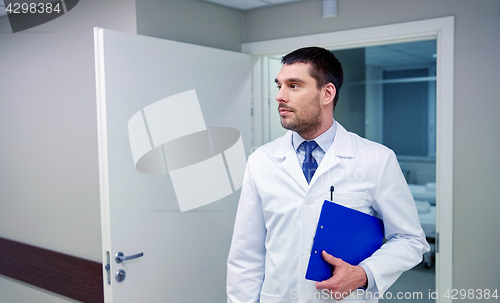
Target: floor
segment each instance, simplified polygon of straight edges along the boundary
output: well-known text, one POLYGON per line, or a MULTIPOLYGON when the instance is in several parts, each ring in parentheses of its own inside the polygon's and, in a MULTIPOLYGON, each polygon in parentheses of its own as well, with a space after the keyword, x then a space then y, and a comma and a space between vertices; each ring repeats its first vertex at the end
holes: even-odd
POLYGON ((425 303, 436 302, 432 299, 435 288, 435 267, 433 263, 431 268, 426 268, 424 264, 421 263, 411 270, 402 274, 400 278, 388 289, 384 295, 384 298, 379 300, 379 302, 383 302, 400 301, 425 303))

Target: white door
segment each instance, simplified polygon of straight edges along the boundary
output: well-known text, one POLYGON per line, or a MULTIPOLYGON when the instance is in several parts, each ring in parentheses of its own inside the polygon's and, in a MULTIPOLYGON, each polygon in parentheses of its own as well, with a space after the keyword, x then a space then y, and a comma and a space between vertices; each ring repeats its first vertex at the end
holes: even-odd
MULTIPOLYGON (((179 139, 179 129, 193 126, 193 133, 204 127, 223 127, 239 131, 243 144, 240 151, 247 154, 251 147, 251 130, 250 59, 249 55, 154 38, 128 34, 104 29, 95 29, 100 174, 104 265, 109 264, 109 273, 104 269, 105 302, 222 302, 226 300, 225 289, 226 265, 239 193, 239 185, 231 166, 231 154, 226 152, 224 160, 230 182, 229 193, 212 197, 213 202, 181 212, 178 188, 174 184, 166 147, 157 149, 161 164, 155 173, 142 173, 137 165, 137 142, 143 139, 152 144, 155 140, 154 127, 168 137, 171 133, 178 134, 170 139, 179 139), (178 111, 175 107, 147 107, 166 98, 186 92, 192 97, 193 89, 200 105, 178 111), (144 138, 136 139, 129 133, 138 125, 129 121, 141 121, 145 119, 144 138), (121 251, 125 257, 143 253, 140 257, 118 263, 114 258, 121 251), (118 282, 116 275, 121 270, 125 273, 123 281, 118 282), (151 120, 154 115, 161 125, 154 126, 151 120), (161 119, 162 110, 167 115, 161 119), (166 158, 167 168, 163 162, 166 158)), ((221 179, 192 173, 191 186, 184 194, 205 198, 211 195, 212 186, 221 179)), ((180 153, 197 154, 199 146, 190 144, 180 153)), ((213 155, 217 154, 216 139, 212 131, 210 140, 213 155)))

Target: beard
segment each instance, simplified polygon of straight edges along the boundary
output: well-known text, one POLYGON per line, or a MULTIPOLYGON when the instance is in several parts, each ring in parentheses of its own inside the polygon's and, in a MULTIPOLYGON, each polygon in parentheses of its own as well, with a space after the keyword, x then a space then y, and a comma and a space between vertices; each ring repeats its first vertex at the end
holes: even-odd
POLYGON ((281 125, 286 129, 294 131, 300 134, 309 133, 314 133, 320 127, 321 123, 321 115, 320 96, 319 92, 316 97, 308 102, 308 104, 298 111, 285 105, 280 104, 279 108, 283 108, 287 109, 292 110, 295 117, 285 119, 281 116, 281 125))

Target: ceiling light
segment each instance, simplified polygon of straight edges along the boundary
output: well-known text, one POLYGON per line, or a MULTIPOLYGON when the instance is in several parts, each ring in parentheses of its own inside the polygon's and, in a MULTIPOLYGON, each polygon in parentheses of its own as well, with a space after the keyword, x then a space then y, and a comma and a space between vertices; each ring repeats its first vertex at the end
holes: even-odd
POLYGON ((323 3, 323 18, 337 17, 337 0, 324 0, 323 3))

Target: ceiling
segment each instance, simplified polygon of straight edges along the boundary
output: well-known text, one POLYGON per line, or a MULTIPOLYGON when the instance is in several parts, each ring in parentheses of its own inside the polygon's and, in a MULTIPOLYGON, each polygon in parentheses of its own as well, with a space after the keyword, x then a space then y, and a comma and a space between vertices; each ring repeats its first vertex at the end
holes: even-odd
POLYGON ((213 3, 232 8, 240 10, 248 10, 268 6, 286 3, 302 1, 306 0, 202 0, 204 1, 213 3))
POLYGON ((436 60, 435 55, 437 51, 436 44, 436 40, 425 40, 427 41, 410 42, 406 43, 390 44, 378 46, 368 47, 365 50, 365 55, 366 65, 379 66, 385 67, 414 66, 422 65, 422 66, 435 64, 436 60))
MULTIPOLYGON (((224 6, 240 10, 248 10, 268 6, 293 2, 304 1, 306 0, 202 0, 204 1, 213 3, 224 6)), ((0 17, 8 15, 6 14, 4 2, 0 0, 0 17)))
MULTIPOLYGON (((392 44, 372 47, 367 47, 365 52, 367 65, 382 66, 419 65, 424 65, 435 62, 436 44, 434 40, 409 43, 392 44)), ((204 1, 218 4, 224 6, 234 8, 240 10, 248 10, 256 8, 280 4, 308 0, 202 0, 204 1)), ((6 14, 4 2, 0 0, 0 17, 8 15, 6 14)))
MULTIPOLYGON (((425 41, 420 41, 374 46, 364 48, 365 50, 365 65, 373 66, 377 66, 388 69, 393 68, 426 66, 430 66, 436 64, 436 55, 437 49, 436 40, 423 40, 425 41)), ((281 55, 272 56, 270 57, 279 60, 286 54, 279 54, 281 55)), ((336 50, 331 51, 335 54, 336 50)))

